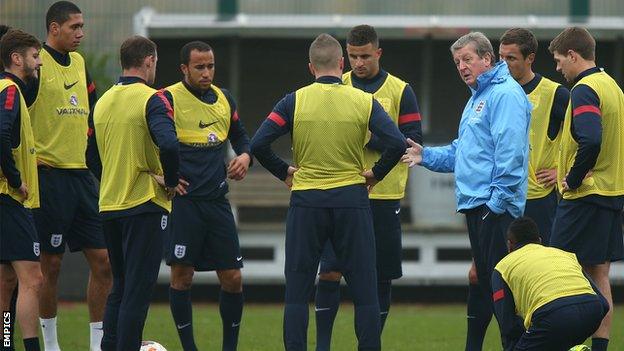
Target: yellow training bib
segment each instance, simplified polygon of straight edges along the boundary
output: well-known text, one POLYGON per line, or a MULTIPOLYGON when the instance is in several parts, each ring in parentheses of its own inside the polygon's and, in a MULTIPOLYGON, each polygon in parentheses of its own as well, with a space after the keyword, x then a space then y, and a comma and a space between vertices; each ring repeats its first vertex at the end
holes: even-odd
POLYGON ((36 99, 29 109, 36 146, 39 160, 50 166, 57 168, 76 169, 87 169, 85 156, 87 141, 88 117, 90 110, 84 59, 77 53, 73 52, 69 53, 71 64, 66 67, 59 64, 53 58, 45 49, 40 49, 41 64, 40 71, 38 93, 36 99))
POLYGON ((146 108, 148 101, 157 91, 141 83, 135 83, 126 85, 116 85, 111 88, 99 99, 94 112, 94 121, 97 144, 102 164, 102 174, 99 204, 101 212, 129 209, 150 201, 169 211, 171 210, 171 202, 167 197, 165 190, 154 180, 150 173, 162 175, 163 171, 160 163, 158 149, 151 139, 146 119, 146 108))
POLYGON ((0 92, 13 85, 21 95, 20 102, 20 143, 16 148, 12 149, 12 153, 15 163, 16 168, 20 173, 21 178, 28 188, 28 196, 25 200, 17 189, 10 187, 6 178, 0 168, 0 193, 8 195, 28 208, 36 208, 40 207, 38 176, 36 158, 36 152, 34 139, 31 127, 30 119, 27 106, 18 85, 9 79, 0 79, 0 92))
MULTIPOLYGON (((408 176, 408 165, 404 163, 400 162, 386 175, 382 181, 375 185, 369 195, 369 199, 395 200, 404 198, 408 176)), ((402 95, 407 83, 394 76, 389 74, 383 84, 373 95, 392 119, 397 126, 399 122, 400 104, 402 95)), ((371 169, 380 158, 381 154, 377 151, 365 148, 364 153, 366 169, 371 169)), ((343 82, 348 85, 352 85, 351 72, 348 72, 343 75, 343 82)))

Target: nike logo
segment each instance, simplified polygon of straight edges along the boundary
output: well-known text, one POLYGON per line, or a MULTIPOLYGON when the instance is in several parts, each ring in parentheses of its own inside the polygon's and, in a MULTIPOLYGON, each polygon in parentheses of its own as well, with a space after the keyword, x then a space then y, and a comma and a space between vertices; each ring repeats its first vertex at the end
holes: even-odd
POLYGON ((485 212, 487 213, 482 217, 482 220, 485 220, 490 213, 490 211, 485 212))
POLYGON ((395 214, 399 215, 398 214, 400 213, 401 209, 400 208, 396 210, 395 209, 395 214))
POLYGON ((242 260, 242 256, 240 256, 236 258, 237 261, 241 261, 242 260))
POLYGON ((315 307, 315 312, 330 310, 332 308, 321 308, 315 307))
POLYGON ((181 330, 182 329, 191 325, 190 321, 189 323, 188 323, 181 325, 177 325, 177 329, 181 330))
POLYGON ((240 326, 241 323, 239 322, 237 323, 232 323, 232 328, 234 328, 240 326))
POLYGON ((64 88, 67 90, 71 88, 79 82, 77 81, 73 83, 68 85, 64 83, 64 88))
POLYGON ((216 121, 209 123, 202 123, 204 122, 200 120, 199 123, 199 128, 202 129, 206 128, 216 123, 218 122, 216 121))
POLYGON ((388 311, 384 311, 386 312, 380 312, 380 315, 387 315, 388 313, 388 311))

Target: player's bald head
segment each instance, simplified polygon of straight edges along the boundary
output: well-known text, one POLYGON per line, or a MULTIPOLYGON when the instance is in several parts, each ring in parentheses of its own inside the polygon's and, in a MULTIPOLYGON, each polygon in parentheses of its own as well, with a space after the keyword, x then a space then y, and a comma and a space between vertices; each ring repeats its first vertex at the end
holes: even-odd
POLYGON ((342 48, 339 42, 329 34, 323 33, 316 37, 310 46, 309 53, 309 59, 311 64, 318 70, 330 70, 340 68, 341 60, 343 56, 342 53, 342 48))

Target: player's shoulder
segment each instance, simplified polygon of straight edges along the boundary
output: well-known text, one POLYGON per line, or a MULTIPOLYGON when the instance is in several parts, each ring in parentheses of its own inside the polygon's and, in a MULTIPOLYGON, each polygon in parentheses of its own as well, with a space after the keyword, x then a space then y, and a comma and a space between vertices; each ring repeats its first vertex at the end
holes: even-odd
POLYGON ((387 75, 386 81, 394 82, 395 83, 400 84, 407 85, 408 83, 399 77, 391 73, 386 71, 387 75))
POLYGON ((75 62, 82 64, 86 63, 85 62, 85 60, 83 56, 78 52, 76 51, 72 51, 74 52, 69 52, 69 56, 72 63, 75 62))
POLYGON ((0 91, 3 91, 11 87, 18 88, 19 88, 19 86, 16 82, 11 79, 4 77, 6 78, 0 78, 0 91))
POLYGON ((227 100, 231 102, 235 101, 234 97, 232 93, 229 89, 216 86, 217 85, 213 85, 212 87, 219 91, 225 96, 227 100))
POLYGON ((16 101, 19 101, 21 92, 19 85, 15 82, 9 79, 0 79, 0 95, 5 95, 5 103, 1 107, 6 109, 11 110, 14 105, 16 101), (7 106, 12 106, 8 109, 7 106))
POLYGON ((186 89, 183 84, 182 81, 178 81, 178 82, 173 83, 165 87, 160 89, 160 90, 172 93, 177 90, 182 88, 186 89))
POLYGON ((541 84, 548 89, 555 90, 562 88, 567 89, 563 85, 544 76, 541 76, 541 79, 540 84, 541 84))
POLYGON ((348 83, 351 79, 351 77, 352 71, 348 71, 342 74, 342 79, 344 83, 348 83))

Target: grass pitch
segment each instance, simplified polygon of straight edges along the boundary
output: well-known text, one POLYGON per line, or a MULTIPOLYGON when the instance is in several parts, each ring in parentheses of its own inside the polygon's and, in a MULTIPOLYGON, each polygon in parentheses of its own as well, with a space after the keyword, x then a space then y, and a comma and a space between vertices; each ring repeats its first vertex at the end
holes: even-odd
MULTIPOLYGON (((382 349, 401 351, 463 350, 465 338, 465 305, 416 305, 394 304, 391 309, 382 338, 382 349)), ((282 305, 273 305, 247 304, 244 309, 239 342, 239 351, 264 351, 283 350, 282 335, 282 305)), ((66 351, 88 350, 89 343, 88 312, 85 304, 66 304, 59 305, 59 337, 61 348, 66 351)), ((195 304, 194 309, 194 331, 197 345, 200 350, 221 350, 221 325, 217 304, 195 304)), ((144 332, 143 340, 157 340, 170 351, 182 350, 178 338, 168 305, 164 304, 153 304, 150 309, 144 332)), ((356 341, 353 326, 353 309, 350 303, 342 303, 335 323, 332 344, 332 350, 356 350, 356 341)), ((616 311, 609 348, 615 350, 624 350, 624 306, 620 305, 615 307, 616 311)), ((501 350, 496 321, 493 319, 485 341, 484 351, 501 350)), ((308 340, 308 349, 313 351, 315 346, 314 311, 311 307, 308 340)), ((23 350, 21 341, 17 335, 16 350, 23 350)))

